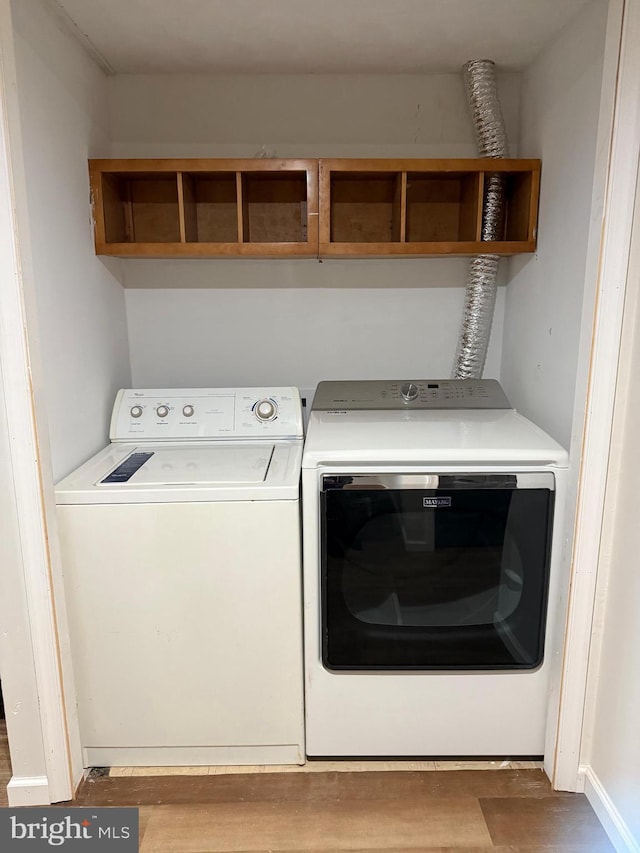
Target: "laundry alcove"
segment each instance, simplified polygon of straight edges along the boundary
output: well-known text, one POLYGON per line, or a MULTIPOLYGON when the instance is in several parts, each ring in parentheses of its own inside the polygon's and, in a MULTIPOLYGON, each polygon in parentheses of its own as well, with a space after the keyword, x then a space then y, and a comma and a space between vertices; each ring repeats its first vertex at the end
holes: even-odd
MULTIPOLYGON (((139 64, 114 49, 118 3, 106 4, 114 11, 111 31, 102 19, 106 5, 77 0, 10 2, 24 176, 23 214, 29 233, 31 275, 35 300, 29 319, 41 362, 36 401, 46 415, 52 464, 45 477, 49 487, 105 444, 110 410, 117 388, 289 384, 310 394, 320 379, 450 376, 461 314, 467 261, 463 258, 150 259, 97 257, 94 250, 87 166, 89 158, 252 157, 307 158, 470 158, 476 152, 458 62, 478 56, 472 26, 456 28, 461 16, 436 21, 447 44, 444 53, 393 65, 386 54, 365 66, 347 58, 331 67, 306 66, 295 50, 290 61, 255 66, 249 56, 197 66, 193 55, 162 66, 158 52, 139 53, 139 64)), ((499 89, 513 157, 542 159, 537 252, 503 260, 485 375, 499 379, 513 405, 571 451, 574 488, 567 518, 574 512, 591 326, 598 258, 593 248, 607 166, 605 139, 611 120, 616 15, 604 0, 510 5, 521 13, 505 18, 505 2, 486 0, 484 13, 513 45, 501 56, 496 44, 499 89)))

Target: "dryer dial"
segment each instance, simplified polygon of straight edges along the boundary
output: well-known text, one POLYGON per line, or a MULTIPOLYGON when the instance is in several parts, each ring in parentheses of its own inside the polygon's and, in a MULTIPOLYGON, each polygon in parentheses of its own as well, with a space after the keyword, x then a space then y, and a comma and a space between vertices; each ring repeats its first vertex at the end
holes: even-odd
POLYGON ((406 402, 410 402, 414 400, 418 397, 419 392, 419 388, 416 384, 411 382, 407 382, 402 385, 400 390, 402 398, 406 402))
POLYGON ((159 418, 166 418, 169 413, 169 407, 165 405, 161 405, 156 408, 156 413, 159 418))

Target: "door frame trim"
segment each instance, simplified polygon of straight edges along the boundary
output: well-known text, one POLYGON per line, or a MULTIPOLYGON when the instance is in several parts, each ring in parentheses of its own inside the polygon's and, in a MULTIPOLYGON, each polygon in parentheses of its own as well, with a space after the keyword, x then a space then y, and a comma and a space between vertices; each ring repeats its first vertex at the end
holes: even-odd
POLYGON ((610 0, 597 156, 607 163, 606 180, 602 197, 597 197, 598 187, 594 187, 594 203, 602 208, 602 217, 592 221, 588 260, 597 264, 597 278, 591 326, 587 316, 583 317, 582 357, 589 357, 585 396, 576 397, 575 435, 577 429, 581 463, 578 481, 565 640, 561 667, 552 698, 548 744, 545 756, 545 768, 555 789, 576 791, 582 789, 584 781, 580 771, 588 672, 594 623, 593 619, 611 440, 627 276, 631 251, 631 237, 640 146, 640 53, 636 50, 640 39, 640 0, 610 0))
POLYGON ((61 593, 61 571, 51 542, 55 541, 53 488, 46 421, 41 400, 43 395, 31 255, 10 0, 0 0, 0 235, 5 249, 0 255, 0 366, 2 383, 0 404, 7 441, 2 453, 9 480, 7 492, 13 501, 11 531, 16 543, 3 567, 9 599, 0 604, 0 617, 10 628, 2 638, 3 685, 13 776, 7 788, 9 805, 40 805, 71 799, 82 768, 68 643, 66 639, 66 617, 55 592, 61 593), (71 702, 64 701, 66 689, 71 702))

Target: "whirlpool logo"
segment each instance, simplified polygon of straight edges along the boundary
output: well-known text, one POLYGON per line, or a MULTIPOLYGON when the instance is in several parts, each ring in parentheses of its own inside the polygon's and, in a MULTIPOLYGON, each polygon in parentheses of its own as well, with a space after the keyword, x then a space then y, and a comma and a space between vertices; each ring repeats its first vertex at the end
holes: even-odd
POLYGON ((9 809, 0 809, 0 850, 10 850, 41 851, 54 849, 90 851, 119 851, 123 853, 138 853, 138 825, 139 817, 137 808, 66 808, 24 808, 19 810, 9 809))
POLYGON ((452 506, 452 497, 423 497, 423 508, 448 508, 452 506))

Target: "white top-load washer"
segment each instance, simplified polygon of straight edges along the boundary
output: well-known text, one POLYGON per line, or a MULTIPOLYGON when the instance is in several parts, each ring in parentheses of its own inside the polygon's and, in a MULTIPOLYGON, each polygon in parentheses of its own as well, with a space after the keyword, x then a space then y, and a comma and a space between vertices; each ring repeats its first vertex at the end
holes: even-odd
POLYGON ((491 380, 426 380, 422 381, 320 382, 310 415, 303 459, 303 536, 307 753, 311 756, 539 756, 544 753, 550 669, 557 652, 553 628, 558 595, 562 511, 568 454, 538 427, 513 410, 498 383, 491 380))
POLYGON ((299 486, 303 439, 301 400, 296 388, 122 389, 115 400, 108 446, 57 485, 56 498, 81 737, 86 766, 298 763, 304 760, 299 486))

